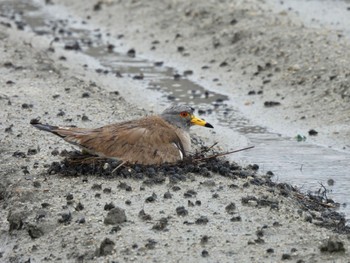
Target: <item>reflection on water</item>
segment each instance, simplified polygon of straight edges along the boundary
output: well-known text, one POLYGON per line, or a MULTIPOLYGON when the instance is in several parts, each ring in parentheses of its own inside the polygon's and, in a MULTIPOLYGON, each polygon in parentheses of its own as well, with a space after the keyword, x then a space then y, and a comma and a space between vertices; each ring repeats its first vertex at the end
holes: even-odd
POLYGON ((78 41, 81 52, 98 60, 101 66, 108 68, 109 72, 117 73, 121 75, 139 79, 147 82, 149 89, 157 90, 163 93, 168 100, 188 103, 199 105, 205 109, 198 113, 205 116, 211 114, 219 123, 214 127, 221 139, 226 141, 231 149, 246 145, 230 144, 233 132, 237 133, 245 137, 249 145, 256 145, 253 150, 240 152, 230 157, 237 161, 258 164, 263 172, 272 171, 275 175, 275 180, 291 183, 298 186, 304 191, 317 191, 323 184, 333 192, 328 195, 343 204, 340 209, 350 218, 350 208, 345 205, 349 204, 350 194, 350 180, 347 179, 350 160, 350 154, 336 151, 328 148, 318 146, 304 142, 298 142, 293 138, 288 138, 269 132, 266 128, 254 125, 230 105, 234 104, 227 97, 217 92, 209 91, 188 79, 171 68, 156 65, 152 62, 128 56, 108 49, 107 44, 102 40, 99 32, 84 28, 82 24, 56 19, 42 9, 25 1, 21 4, 8 1, 1 4, 1 12, 27 24, 25 29, 29 28, 40 34, 49 34, 53 38, 60 38, 55 45, 63 45, 70 41, 78 41), (329 178, 334 180, 334 186, 327 185, 329 178))

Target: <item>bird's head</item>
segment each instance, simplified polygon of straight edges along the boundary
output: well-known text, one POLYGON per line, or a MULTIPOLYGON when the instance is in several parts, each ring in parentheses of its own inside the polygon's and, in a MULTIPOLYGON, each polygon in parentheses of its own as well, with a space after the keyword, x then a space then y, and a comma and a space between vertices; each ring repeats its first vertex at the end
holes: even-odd
POLYGON ((209 123, 204 120, 197 117, 193 114, 195 109, 187 105, 174 105, 170 107, 166 109, 165 109, 161 115, 161 117, 173 125, 174 125, 180 128, 187 129, 194 125, 205 126, 203 127, 213 128, 213 126, 209 123))

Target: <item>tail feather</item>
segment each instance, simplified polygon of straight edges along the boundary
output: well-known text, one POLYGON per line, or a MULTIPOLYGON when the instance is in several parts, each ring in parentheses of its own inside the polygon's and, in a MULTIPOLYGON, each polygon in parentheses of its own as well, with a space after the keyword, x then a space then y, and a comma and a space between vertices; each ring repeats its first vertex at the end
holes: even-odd
POLYGON ((47 131, 45 132, 50 132, 61 137, 64 137, 58 133, 57 134, 57 129, 59 129, 59 127, 58 126, 54 126, 46 124, 44 124, 40 123, 38 119, 32 119, 30 122, 30 124, 34 126, 36 128, 40 130, 47 131))

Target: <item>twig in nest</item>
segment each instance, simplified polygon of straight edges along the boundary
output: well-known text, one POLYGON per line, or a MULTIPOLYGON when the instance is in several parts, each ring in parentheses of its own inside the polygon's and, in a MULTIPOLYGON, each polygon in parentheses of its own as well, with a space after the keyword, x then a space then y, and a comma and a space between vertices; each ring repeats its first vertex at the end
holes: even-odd
POLYGON ((243 148, 237 150, 231 151, 226 152, 218 153, 211 155, 198 158, 195 158, 190 161, 194 162, 198 162, 202 161, 219 157, 235 153, 246 150, 254 148, 256 146, 251 146, 243 148))
POLYGON ((123 161, 114 169, 113 170, 111 173, 112 174, 125 164, 127 163, 124 161, 123 161))
POLYGON ((202 153, 207 153, 208 152, 219 143, 217 142, 214 143, 214 144, 209 147, 207 147, 200 152, 202 153))

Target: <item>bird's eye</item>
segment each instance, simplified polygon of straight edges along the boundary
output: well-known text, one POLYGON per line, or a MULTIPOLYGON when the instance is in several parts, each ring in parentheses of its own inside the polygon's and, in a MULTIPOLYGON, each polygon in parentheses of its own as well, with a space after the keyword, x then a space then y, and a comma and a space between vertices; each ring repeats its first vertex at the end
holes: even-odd
POLYGON ((187 112, 182 112, 181 111, 180 116, 184 118, 188 117, 189 113, 187 112))

